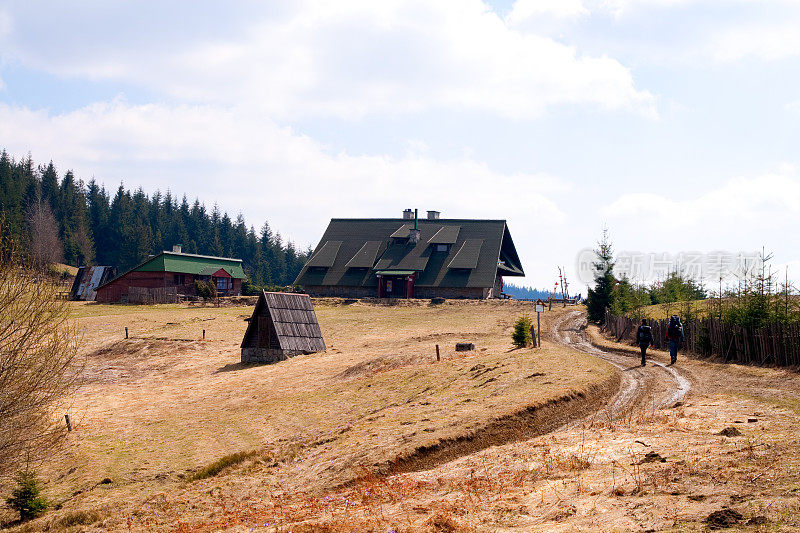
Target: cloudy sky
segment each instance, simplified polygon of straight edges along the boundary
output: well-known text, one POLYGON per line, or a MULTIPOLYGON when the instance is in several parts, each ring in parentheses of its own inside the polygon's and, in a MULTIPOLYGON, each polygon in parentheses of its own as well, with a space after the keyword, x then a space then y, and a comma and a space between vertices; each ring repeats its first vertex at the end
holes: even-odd
POLYGON ((528 274, 525 284, 549 287, 562 264, 574 279, 580 250, 594 245, 606 224, 616 249, 633 257, 709 258, 715 252, 750 252, 764 247, 800 281, 800 89, 800 2, 789 0, 477 0, 198 1, 144 2, 1 0, 0 5, 0 145, 17 158, 30 152, 37 163, 52 159, 61 172, 71 168, 83 180, 184 194, 244 218, 258 228, 265 220, 300 247, 316 244, 330 217, 394 217, 407 207, 440 210, 446 218, 506 218, 528 274))

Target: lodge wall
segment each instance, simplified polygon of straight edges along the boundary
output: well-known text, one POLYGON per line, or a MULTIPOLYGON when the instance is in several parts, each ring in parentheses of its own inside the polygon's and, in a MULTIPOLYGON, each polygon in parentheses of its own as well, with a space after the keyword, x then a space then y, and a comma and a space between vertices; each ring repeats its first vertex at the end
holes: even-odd
MULTIPOLYGON (((151 288, 176 287, 178 294, 196 296, 197 292, 193 282, 200 277, 192 274, 182 274, 184 283, 175 283, 175 272, 165 272, 131 271, 114 281, 98 289, 96 298, 96 302, 107 303, 115 303, 127 301, 130 287, 151 288)), ((241 293, 242 280, 234 278, 230 294, 237 295, 241 293)))

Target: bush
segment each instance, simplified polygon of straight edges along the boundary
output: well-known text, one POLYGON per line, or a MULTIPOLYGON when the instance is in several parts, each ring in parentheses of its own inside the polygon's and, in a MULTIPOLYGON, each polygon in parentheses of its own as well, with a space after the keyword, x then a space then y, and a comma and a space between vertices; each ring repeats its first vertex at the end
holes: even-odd
POLYGON ((194 481, 204 479, 215 476, 224 469, 241 463, 248 459, 257 455, 257 451, 243 451, 224 456, 204 467, 194 474, 189 480, 194 481))
POLYGON ((217 290, 213 283, 209 281, 197 280, 195 282, 195 288, 198 295, 204 299, 212 299, 217 297, 217 290))
POLYGON ((19 472, 15 478, 18 487, 12 491, 12 496, 6 500, 7 504, 13 509, 19 512, 21 520, 25 521, 36 517, 44 513, 48 505, 47 501, 40 495, 40 490, 35 472, 27 471, 23 472, 19 472))
POLYGON ((513 344, 517 347, 522 348, 531 346, 533 342, 532 331, 532 319, 526 315, 522 315, 515 323, 512 338, 513 344))
POLYGON ((246 279, 242 284, 242 296, 255 296, 260 295, 262 291, 273 292, 303 292, 298 290, 298 286, 292 286, 292 290, 290 291, 284 286, 265 284, 257 284, 253 283, 246 279))

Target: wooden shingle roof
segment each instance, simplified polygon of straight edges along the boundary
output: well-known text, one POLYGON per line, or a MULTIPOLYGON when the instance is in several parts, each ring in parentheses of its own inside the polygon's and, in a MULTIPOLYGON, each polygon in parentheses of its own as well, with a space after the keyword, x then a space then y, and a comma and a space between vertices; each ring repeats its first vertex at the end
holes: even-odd
POLYGON ((279 346, 283 350, 313 352, 325 351, 326 347, 323 338, 310 297, 304 294, 264 292, 259 297, 242 342, 243 348, 249 345, 250 337, 256 334, 258 323, 257 317, 267 315, 273 323, 279 346))

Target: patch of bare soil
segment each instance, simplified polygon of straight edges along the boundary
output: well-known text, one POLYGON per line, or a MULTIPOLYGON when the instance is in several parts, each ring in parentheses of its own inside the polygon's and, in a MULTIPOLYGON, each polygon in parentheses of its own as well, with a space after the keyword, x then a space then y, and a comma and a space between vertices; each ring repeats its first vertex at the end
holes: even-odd
POLYGON ((156 372, 162 373, 179 364, 181 355, 198 352, 205 349, 205 342, 185 339, 132 338, 115 341, 94 350, 86 355, 87 364, 85 379, 87 383, 114 383, 132 380, 136 380, 156 372))
POLYGON ((407 354, 405 355, 373 358, 366 361, 362 361, 347 368, 332 379, 337 380, 347 380, 372 375, 380 372, 384 372, 407 366, 430 362, 430 356, 426 356, 419 354, 407 354))
POLYGON ((565 424, 594 412, 618 389, 619 378, 615 376, 605 382, 592 387, 585 392, 580 392, 549 400, 541 405, 530 406, 521 411, 492 420, 488 425, 477 430, 454 438, 442 439, 433 444, 416 448, 409 454, 398 457, 392 463, 390 472, 394 474, 430 469, 439 465, 493 446, 526 439, 547 433, 565 424))
POLYGON ((706 518, 706 522, 711 530, 722 529, 733 527, 741 523, 744 518, 741 513, 729 508, 725 508, 713 512, 706 518))

